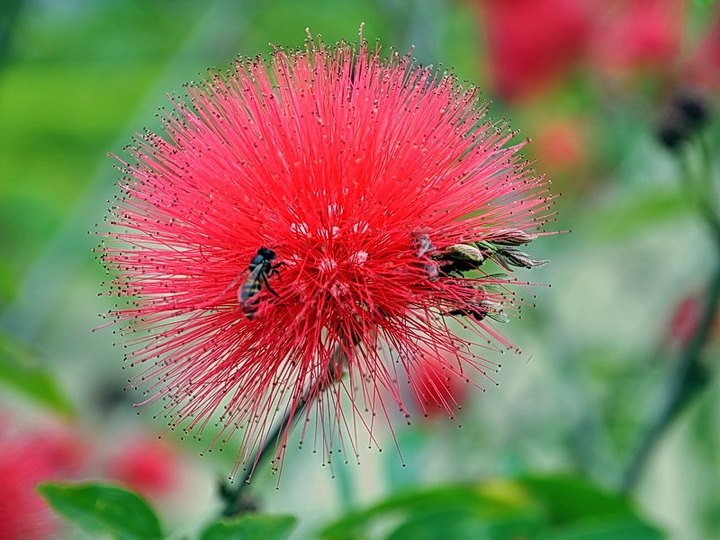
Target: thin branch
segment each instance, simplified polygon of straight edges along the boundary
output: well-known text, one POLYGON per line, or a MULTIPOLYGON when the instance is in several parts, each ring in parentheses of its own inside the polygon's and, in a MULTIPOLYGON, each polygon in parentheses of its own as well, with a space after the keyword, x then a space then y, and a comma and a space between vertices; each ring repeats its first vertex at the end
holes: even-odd
POLYGON ((671 376, 665 396, 665 401, 657 416, 648 428, 623 478, 621 489, 626 493, 635 487, 658 441, 672 422, 707 382, 707 375, 701 361, 701 353, 708 339, 720 302, 720 265, 716 270, 707 292, 705 305, 696 331, 681 353, 675 369, 671 376))
POLYGON ((714 196, 713 155, 704 137, 699 137, 700 170, 694 175, 689 153, 685 152, 678 156, 682 179, 698 207, 699 213, 710 230, 717 267, 708 287, 701 316, 692 338, 686 343, 678 358, 675 369, 671 374, 665 394, 665 400, 653 422, 648 427, 623 477, 621 488, 626 493, 635 487, 657 443, 669 426, 707 383, 708 375, 702 361, 702 352, 708 340, 720 303, 720 219, 714 196))
POLYGON ((298 401, 295 407, 291 408, 268 436, 264 445, 258 452, 253 462, 253 466, 249 466, 245 469, 242 477, 234 487, 226 484, 222 485, 220 491, 224 504, 222 515, 225 517, 231 517, 241 514, 245 509, 243 505, 243 496, 245 492, 245 488, 249 485, 249 481, 254 469, 262 463, 276 446, 281 435, 285 431, 291 429, 292 425, 300 416, 302 411, 308 402, 308 393, 298 401))
MULTIPOLYGON (((244 503, 245 488, 249 485, 250 479, 253 472, 279 444, 284 432, 291 430, 293 423, 300 418, 305 407, 315 398, 339 380, 342 376, 343 369, 347 361, 346 349, 337 342, 330 356, 326 377, 319 379, 306 390, 304 394, 293 407, 288 410, 285 415, 272 432, 267 436, 264 446, 259 449, 251 465, 246 468, 242 477, 236 486, 229 486, 225 483, 220 486, 220 496, 224 502, 224 507, 222 513, 223 517, 232 517, 251 510, 244 503)), ((353 345, 357 344, 353 340, 353 345)))

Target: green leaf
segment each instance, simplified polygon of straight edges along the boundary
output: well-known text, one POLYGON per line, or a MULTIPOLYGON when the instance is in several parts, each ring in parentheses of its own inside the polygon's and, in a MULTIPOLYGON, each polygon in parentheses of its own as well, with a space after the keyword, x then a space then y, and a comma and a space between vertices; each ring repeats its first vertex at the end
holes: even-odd
POLYGON ((525 538, 539 527, 538 516, 516 514, 503 518, 498 517, 494 518, 463 512, 440 512, 421 515, 412 515, 388 536, 388 540, 423 540, 480 538, 484 540, 504 540, 510 538, 525 538))
POLYGON ((251 514, 232 519, 222 520, 211 524, 202 533, 200 540, 283 540, 289 537, 297 522, 295 516, 283 515, 271 515, 251 514))
POLYGON ((36 356, 32 350, 6 335, 0 333, 0 383, 12 388, 30 400, 54 412, 64 416, 73 416, 73 408, 69 400, 61 390, 51 372, 39 364, 36 356))
POLYGON ((566 475, 554 475, 552 476, 526 476, 517 480, 517 484, 523 487, 537 504, 542 506, 551 526, 542 536, 549 540, 593 539, 606 540, 658 540, 663 538, 662 532, 644 522, 636 514, 629 499, 624 496, 605 490, 581 477, 566 475))
POLYGON ((470 532, 484 532, 483 538, 507 538, 507 534, 527 534, 542 527, 545 522, 541 514, 527 501, 525 494, 507 482, 489 482, 482 486, 459 485, 442 487, 420 492, 400 494, 367 509, 350 515, 324 529, 319 536, 324 539, 375 538, 377 534, 369 534, 376 529, 378 523, 392 521, 401 523, 387 538, 397 539, 410 538, 468 538, 470 532))
POLYGON ((528 493, 531 498, 543 507, 551 523, 561 524, 588 517, 602 517, 610 515, 632 515, 632 509, 629 501, 624 497, 604 490, 585 479, 573 476, 554 475, 552 476, 528 476, 517 479, 517 483, 528 493))
POLYGON ((76 484, 47 483, 39 485, 38 490, 54 510, 89 533, 109 533, 112 538, 119 540, 151 540, 163 538, 161 527, 157 516, 145 500, 133 492, 115 486, 92 484, 76 484))
POLYGON ((349 515, 321 530, 320 537, 327 540, 382 538, 390 540, 432 540, 440 538, 449 540, 475 538, 486 540, 516 538, 564 540, 586 538, 616 540, 635 538, 646 540, 657 540, 664 537, 660 531, 643 521, 635 512, 626 496, 609 492, 580 477, 565 475, 550 476, 528 476, 513 480, 487 481, 479 484, 445 486, 424 491, 396 495, 364 510, 349 515))
POLYGON ((543 540, 586 540, 590 539, 597 540, 661 540, 665 537, 659 530, 636 519, 622 519, 616 520, 604 519, 587 523, 583 523, 563 528, 557 529, 550 533, 543 535, 543 540))

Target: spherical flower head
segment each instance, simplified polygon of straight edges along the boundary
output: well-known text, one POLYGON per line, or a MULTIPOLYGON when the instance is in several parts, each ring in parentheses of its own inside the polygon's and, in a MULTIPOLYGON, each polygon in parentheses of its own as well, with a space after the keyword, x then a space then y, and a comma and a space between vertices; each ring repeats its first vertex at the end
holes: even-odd
MULTIPOLYGON (((444 369, 470 381, 472 374, 494 372, 497 366, 479 356, 488 348, 510 346, 492 326, 507 305, 509 275, 484 271, 485 265, 530 267, 540 264, 515 247, 533 240, 551 212, 545 181, 529 172, 505 124, 488 124, 476 88, 460 86, 451 75, 417 65, 409 57, 393 53, 384 60, 379 48, 341 43, 332 48, 309 38, 303 50, 274 50, 270 60, 239 58, 228 72, 188 86, 186 98, 172 97, 173 112, 162 114, 164 133, 139 135, 132 149, 136 162, 123 164, 125 175, 102 257, 116 277, 110 291, 131 300, 112 312, 134 336, 129 342, 128 364, 147 367, 132 383, 146 388, 148 402, 162 399, 169 425, 200 435, 211 421, 217 426, 213 443, 223 448, 240 429, 238 466, 254 468, 258 454, 282 416, 300 416, 302 438, 310 437, 327 458, 334 449, 356 455, 361 436, 373 446, 376 423, 404 409, 400 389, 423 353, 443 358, 444 369), (466 337, 457 337, 450 328, 467 328, 466 337)), ((288 422, 275 441, 276 465, 280 465, 292 424, 288 422)))

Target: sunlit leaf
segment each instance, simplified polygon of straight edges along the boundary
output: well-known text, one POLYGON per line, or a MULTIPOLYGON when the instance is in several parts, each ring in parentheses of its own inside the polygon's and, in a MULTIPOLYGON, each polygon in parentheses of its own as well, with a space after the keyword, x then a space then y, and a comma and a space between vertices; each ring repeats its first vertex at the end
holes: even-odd
POLYGON ((602 489, 585 479, 573 476, 529 476, 518 479, 517 483, 529 494, 531 498, 543 506, 551 522, 556 523, 564 523, 587 517, 597 517, 611 515, 630 515, 632 511, 630 502, 625 498, 602 489))
POLYGON ((655 540, 663 538, 662 533, 638 517, 627 497, 609 492, 580 477, 566 476, 530 476, 512 480, 488 481, 474 485, 449 486, 394 496, 365 510, 348 515, 321 531, 320 537, 328 540, 354 538, 383 538, 388 540, 431 539, 448 540, 478 538, 489 540, 512 538, 574 539, 587 538, 610 540, 638 539, 655 540))
POLYGON ((283 515, 273 515, 252 514, 233 519, 227 519, 213 523, 206 528, 201 535, 200 540, 283 540, 289 537, 297 522, 295 516, 283 515))
POLYGON ((492 484, 492 489, 487 489, 483 486, 460 485, 443 487, 425 491, 397 495, 366 510, 350 515, 321 531, 321 538, 330 539, 377 537, 377 527, 385 522, 400 524, 390 535, 381 537, 397 539, 416 537, 425 527, 425 535, 418 538, 467 538, 469 531, 483 531, 483 538, 507 538, 506 533, 526 533, 541 527, 544 519, 532 505, 527 504, 523 493, 512 489, 507 490, 497 489, 497 484, 492 484), (367 534, 371 529, 376 534, 367 534))
POLYGON ((145 500, 133 492, 114 486, 91 484, 73 484, 47 483, 39 486, 38 490, 54 510, 89 533, 105 533, 118 540, 150 540, 163 538, 161 527, 157 516, 145 500))

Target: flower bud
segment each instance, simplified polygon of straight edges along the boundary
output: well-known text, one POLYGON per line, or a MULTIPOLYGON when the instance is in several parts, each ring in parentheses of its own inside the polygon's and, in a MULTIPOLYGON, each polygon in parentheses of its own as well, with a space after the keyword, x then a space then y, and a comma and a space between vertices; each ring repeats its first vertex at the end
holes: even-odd
POLYGON ((467 244, 457 244, 449 246, 446 250, 446 255, 449 260, 460 260, 473 261, 481 265, 484 260, 483 253, 475 246, 467 244))
POLYGON ((498 249, 494 256, 499 263, 504 266, 511 266, 525 268, 529 269, 534 267, 541 266, 549 261, 543 260, 534 260, 526 253, 516 248, 509 247, 507 248, 498 249))
POLYGON ((494 232, 484 239, 488 242, 499 245, 512 246, 518 246, 528 244, 538 237, 536 234, 530 234, 518 229, 502 229, 494 232))

